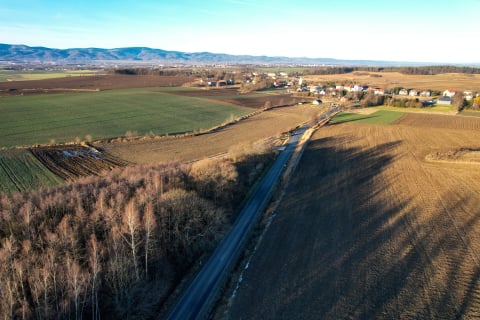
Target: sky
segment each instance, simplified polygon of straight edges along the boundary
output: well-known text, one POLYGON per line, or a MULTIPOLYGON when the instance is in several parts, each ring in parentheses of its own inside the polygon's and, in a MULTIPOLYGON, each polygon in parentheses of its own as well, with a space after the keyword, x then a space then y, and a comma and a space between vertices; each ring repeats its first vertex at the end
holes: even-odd
POLYGON ((110 48, 138 46, 186 52, 207 52, 234 54, 366 60, 461 63, 480 63, 480 0, 409 0, 397 1, 381 0, 303 1, 281 0, 117 0, 0 0, 0 43, 17 44, 55 48, 83 48, 87 47, 110 48))

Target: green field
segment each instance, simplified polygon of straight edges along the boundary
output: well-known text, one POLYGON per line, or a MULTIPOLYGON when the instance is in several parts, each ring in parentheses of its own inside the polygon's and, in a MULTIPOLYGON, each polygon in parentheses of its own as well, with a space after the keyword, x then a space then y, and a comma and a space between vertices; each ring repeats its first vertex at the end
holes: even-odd
POLYGON ((74 76, 86 76, 95 75, 99 72, 92 70, 81 70, 59 71, 27 71, 29 72, 20 71, 0 70, 0 81, 10 81, 33 80, 40 80, 45 79, 60 78, 74 76))
POLYGON ((202 129, 206 129, 220 124, 233 117, 241 116, 250 113, 251 109, 220 102, 198 98, 172 95, 155 88, 144 88, 81 93, 57 94, 7 97, 0 97, 0 147, 68 142, 78 140, 84 140, 87 135, 95 140, 124 136, 127 131, 135 131, 142 135, 151 132, 158 135, 189 132, 202 129))
POLYGON ((393 111, 408 112, 418 113, 427 112, 440 113, 455 114, 457 111, 455 106, 451 105, 435 105, 435 106, 423 108, 405 108, 386 106, 375 107, 376 109, 381 110, 393 111))
POLYGON ((0 192, 10 193, 12 192, 30 190, 35 190, 41 188, 56 186, 64 181, 55 175, 43 166, 28 150, 22 149, 9 149, 7 150, 0 150, 0 192))
POLYGON ((380 110, 376 112, 371 114, 342 113, 336 115, 330 122, 336 124, 348 122, 354 122, 370 124, 380 124, 384 125, 389 124, 397 120, 405 114, 401 112, 380 110))

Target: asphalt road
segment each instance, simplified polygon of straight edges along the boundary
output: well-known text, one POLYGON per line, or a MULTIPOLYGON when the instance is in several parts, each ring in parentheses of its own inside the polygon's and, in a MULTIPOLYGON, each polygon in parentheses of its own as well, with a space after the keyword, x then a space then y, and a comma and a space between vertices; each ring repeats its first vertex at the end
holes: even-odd
POLYGON ((242 246, 259 215, 269 201, 272 191, 280 176, 285 165, 292 154, 300 138, 308 128, 305 126, 297 130, 291 137, 285 148, 265 176, 240 213, 232 228, 219 245, 206 263, 187 288, 183 295, 171 311, 166 319, 201 319, 205 318, 210 306, 216 297, 219 286, 221 285, 227 272, 231 269, 242 246))

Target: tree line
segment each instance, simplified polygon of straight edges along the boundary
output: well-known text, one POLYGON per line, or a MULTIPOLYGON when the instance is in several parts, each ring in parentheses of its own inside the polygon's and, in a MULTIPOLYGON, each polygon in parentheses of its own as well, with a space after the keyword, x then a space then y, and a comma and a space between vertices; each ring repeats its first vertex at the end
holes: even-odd
MULTIPOLYGON (((355 72, 375 72, 379 73, 384 72, 397 72, 410 75, 433 75, 447 73, 480 74, 480 68, 461 66, 430 66, 408 67, 331 67, 311 68, 307 68, 301 73, 304 75, 320 75, 343 74, 355 72)), ((299 73, 294 75, 300 75, 299 73)))
POLYGON ((108 319, 149 318, 154 316, 178 282, 197 260, 211 250, 234 218, 239 205, 267 162, 272 160, 272 153, 263 147, 232 149, 232 159, 205 160, 186 165, 177 163, 135 166, 114 170, 102 177, 90 176, 57 188, 8 195, 0 193, 0 297, 0 316, 4 319, 108 319))

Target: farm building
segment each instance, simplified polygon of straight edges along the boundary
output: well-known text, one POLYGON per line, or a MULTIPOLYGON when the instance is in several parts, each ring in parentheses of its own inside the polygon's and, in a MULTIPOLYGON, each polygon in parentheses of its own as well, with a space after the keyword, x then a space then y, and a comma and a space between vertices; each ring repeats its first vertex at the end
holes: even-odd
POLYGON ((449 97, 453 97, 456 93, 456 91, 452 89, 447 89, 449 90, 445 90, 443 93, 443 96, 449 97))
POLYGON ((442 105, 451 105, 452 101, 451 97, 447 96, 443 96, 445 97, 442 97, 437 100, 437 104, 442 105))

